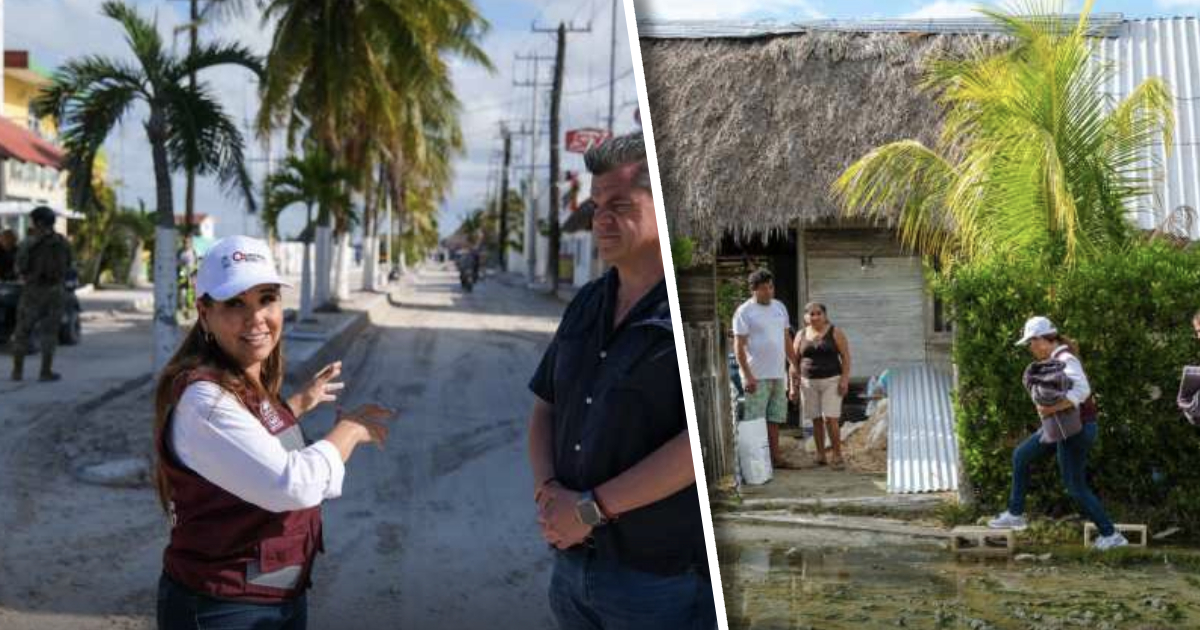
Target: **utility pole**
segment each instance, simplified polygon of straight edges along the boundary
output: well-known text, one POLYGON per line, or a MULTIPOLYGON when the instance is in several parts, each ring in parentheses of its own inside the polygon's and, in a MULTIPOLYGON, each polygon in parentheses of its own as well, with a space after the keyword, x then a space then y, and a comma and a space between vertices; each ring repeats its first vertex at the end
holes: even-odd
POLYGON ((551 100, 550 131, 550 162, 549 237, 549 247, 547 268, 552 294, 557 294, 559 281, 560 231, 559 218, 560 170, 560 153, 559 146, 561 115, 561 106, 567 32, 591 32, 590 24, 585 28, 577 28, 572 24, 570 28, 561 21, 556 29, 540 29, 534 25, 534 32, 557 32, 556 58, 551 100))
POLYGON ((507 247, 508 225, 508 181, 511 156, 511 135, 506 127, 502 128, 504 144, 504 154, 501 175, 501 181, 499 207, 500 216, 498 241, 499 265, 501 272, 507 272, 507 247))
POLYGON ((532 55, 516 55, 515 60, 532 62, 532 72, 530 80, 521 82, 514 81, 514 87, 530 87, 532 92, 531 100, 532 104, 530 138, 529 170, 527 196, 528 209, 525 215, 524 248, 527 280, 532 283, 536 279, 537 261, 537 194, 535 169, 536 169, 538 130, 539 126, 537 115, 539 95, 538 89, 547 85, 539 81, 539 62, 554 60, 552 56, 532 55))
POLYGON ((615 74, 615 59, 617 39, 617 0, 612 0, 612 12, 610 54, 610 70, 609 93, 608 118, 608 130, 611 135, 615 135, 614 128, 615 117, 614 119, 615 85, 616 81, 615 74))

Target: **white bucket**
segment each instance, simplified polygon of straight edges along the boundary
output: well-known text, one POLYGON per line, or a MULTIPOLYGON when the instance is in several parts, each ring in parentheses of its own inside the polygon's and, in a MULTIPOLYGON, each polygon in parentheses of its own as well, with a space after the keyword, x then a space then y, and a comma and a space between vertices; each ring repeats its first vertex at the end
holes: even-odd
POLYGON ((761 485, 771 480, 773 475, 768 437, 766 418, 759 418, 739 422, 737 426, 737 451, 740 473, 743 483, 750 485, 761 485))

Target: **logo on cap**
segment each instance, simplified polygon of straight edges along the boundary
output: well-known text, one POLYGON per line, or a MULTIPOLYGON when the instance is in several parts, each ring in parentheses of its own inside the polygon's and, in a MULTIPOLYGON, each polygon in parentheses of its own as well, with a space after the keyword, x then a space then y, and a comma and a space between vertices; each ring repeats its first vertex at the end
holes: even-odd
POLYGON ((241 263, 245 262, 252 263, 262 263, 266 262, 266 257, 260 254, 252 252, 245 252, 238 250, 229 255, 223 256, 221 260, 223 269, 228 269, 235 263, 241 263))

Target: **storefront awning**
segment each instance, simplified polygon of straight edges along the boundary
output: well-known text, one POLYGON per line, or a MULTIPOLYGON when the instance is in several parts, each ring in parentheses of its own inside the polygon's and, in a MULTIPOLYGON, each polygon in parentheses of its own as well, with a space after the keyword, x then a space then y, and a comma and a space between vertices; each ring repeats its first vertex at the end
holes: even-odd
POLYGON ((0 158, 9 158, 50 168, 61 170, 65 154, 61 149, 42 139, 32 132, 5 118, 0 117, 0 158))

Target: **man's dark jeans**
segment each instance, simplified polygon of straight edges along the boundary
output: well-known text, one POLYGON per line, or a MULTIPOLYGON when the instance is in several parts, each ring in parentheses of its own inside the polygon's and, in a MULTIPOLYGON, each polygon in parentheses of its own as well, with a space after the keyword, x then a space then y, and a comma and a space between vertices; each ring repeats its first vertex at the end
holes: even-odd
POLYGON ((600 558, 592 550, 573 550, 557 553, 550 588, 550 603, 560 630, 708 630, 717 628, 712 586, 708 578, 693 571, 673 576, 663 576, 622 567, 614 561, 600 558))
POLYGON ((1022 515, 1024 511, 1029 475, 1029 467, 1034 462, 1056 452, 1061 475, 1068 492, 1083 514, 1095 523, 1102 537, 1114 533, 1114 527, 1100 501, 1087 485, 1086 476, 1087 455, 1097 436, 1097 423, 1083 423, 1082 431, 1065 440, 1050 444, 1040 443, 1041 434, 1040 430, 1029 437, 1013 451, 1013 479, 1008 508, 1009 514, 1022 515))
POLYGON ((192 591, 163 575, 159 582, 157 609, 158 630, 305 630, 307 623, 307 607, 306 594, 279 604, 257 604, 215 599, 192 591))

